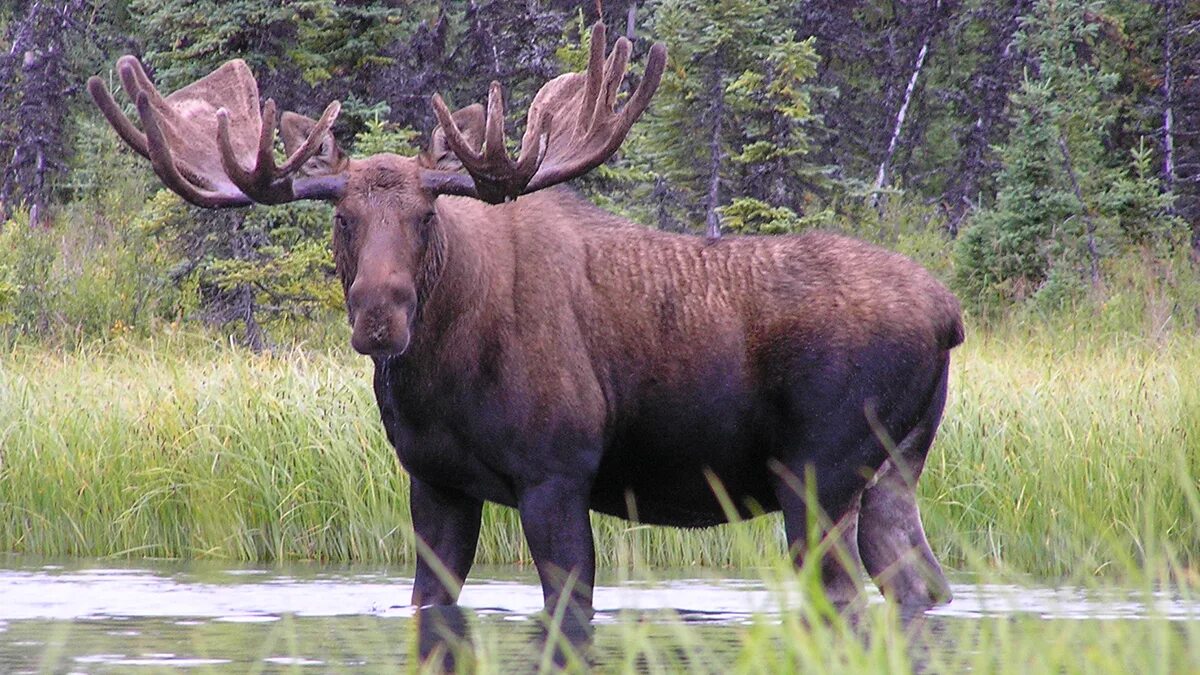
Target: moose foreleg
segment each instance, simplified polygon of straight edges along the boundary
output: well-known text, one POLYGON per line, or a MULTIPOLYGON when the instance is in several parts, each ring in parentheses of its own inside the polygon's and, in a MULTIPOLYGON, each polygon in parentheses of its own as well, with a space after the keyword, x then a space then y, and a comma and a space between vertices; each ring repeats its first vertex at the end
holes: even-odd
MULTIPOLYGON (((552 622, 549 628, 550 637, 558 627, 564 639, 577 651, 590 641, 591 631, 590 623, 594 612, 592 602, 595 568, 595 555, 589 517, 588 500, 591 487, 574 480, 552 478, 522 492, 518 504, 521 522, 538 572, 544 595, 546 612, 552 622)), ((565 661, 562 652, 556 648, 555 659, 560 665, 565 661)))
POLYGON ((447 605, 456 603, 463 583, 472 565, 478 540, 483 502, 456 491, 437 487, 412 477, 411 482, 410 505, 417 546, 417 563, 411 603, 416 606, 447 605))

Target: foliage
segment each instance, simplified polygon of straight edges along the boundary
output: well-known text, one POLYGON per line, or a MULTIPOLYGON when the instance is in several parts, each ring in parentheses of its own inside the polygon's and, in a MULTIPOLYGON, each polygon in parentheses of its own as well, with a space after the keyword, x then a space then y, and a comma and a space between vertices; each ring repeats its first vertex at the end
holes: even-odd
POLYGON ((165 265, 155 244, 122 222, 92 219, 84 209, 73 208, 60 215, 61 230, 28 227, 28 214, 21 212, 0 227, 0 337, 4 342, 32 338, 73 345, 130 333, 146 334, 155 321, 172 319, 174 298, 164 285, 165 265))
POLYGON ((812 88, 808 81, 815 75, 817 59, 812 40, 798 40, 793 31, 777 26, 774 4, 758 0, 722 1, 664 0, 653 5, 655 37, 671 45, 670 63, 654 105, 643 123, 644 135, 636 137, 627 154, 638 156, 669 184, 663 193, 672 195, 674 219, 695 223, 703 216, 714 222, 717 210, 735 195, 755 201, 732 204, 723 211, 735 217, 734 228, 753 229, 762 221, 769 229, 786 229, 804 210, 812 192, 828 185, 825 168, 808 162, 812 133, 821 121, 811 108, 812 88))
POLYGON ((243 342, 254 349, 265 349, 270 342, 263 324, 321 315, 341 305, 341 291, 332 276, 333 266, 325 234, 331 217, 327 205, 300 202, 270 209, 259 207, 240 212, 212 212, 189 206, 168 190, 160 190, 150 201, 135 225, 143 234, 165 242, 175 261, 169 277, 180 288, 195 288, 197 302, 188 308, 210 323, 223 326, 237 323, 243 327, 243 342))
POLYGON ((66 157, 69 152, 65 142, 67 120, 70 112, 68 100, 76 88, 72 70, 73 47, 88 30, 83 20, 93 9, 88 0, 73 0, 60 4, 34 2, 23 17, 9 23, 5 41, 11 45, 0 53, 0 109, 6 113, 0 119, 0 218, 8 218, 14 207, 23 206, 28 209, 34 224, 43 224, 53 185, 64 171, 66 157))
POLYGON ((1101 12, 1098 4, 1076 0, 1039 0, 1018 34, 1015 45, 1029 55, 1034 65, 1012 98, 1014 124, 1007 143, 999 151, 1002 162, 995 205, 978 212, 957 246, 957 281, 968 300, 977 301, 988 297, 1017 300, 1044 293, 1053 305, 1083 287, 1082 278, 1098 287, 1101 260, 1129 244, 1167 237, 1178 222, 1166 215, 1170 204, 1149 168, 1149 155, 1141 145, 1129 162, 1114 161, 1105 141, 1116 119, 1117 76, 1092 57, 1100 25, 1094 17, 1101 12))
POLYGON ((367 120, 364 131, 355 137, 353 149, 356 155, 363 157, 381 153, 390 153, 406 156, 414 156, 420 152, 416 144, 419 136, 418 132, 411 129, 386 120, 377 115, 371 119, 367 120))

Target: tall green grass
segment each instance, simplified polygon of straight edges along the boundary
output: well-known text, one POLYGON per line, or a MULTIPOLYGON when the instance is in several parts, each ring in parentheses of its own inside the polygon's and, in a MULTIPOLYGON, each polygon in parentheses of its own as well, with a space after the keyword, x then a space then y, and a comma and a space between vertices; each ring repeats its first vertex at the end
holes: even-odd
POLYGON ((978 558, 1019 571, 1045 576, 1090 575, 1138 568, 1147 560, 1174 560, 1193 570, 1200 560, 1200 341, 1195 335, 1166 334, 1152 340, 1124 332, 1098 332, 1085 327, 1033 325, 977 333, 957 351, 946 415, 919 489, 925 524, 945 560, 955 567, 978 558))
MULTIPOLYGON (((205 557, 262 561, 298 559, 406 562, 413 560, 406 480, 384 438, 371 391, 369 361, 339 350, 292 350, 259 356, 194 334, 133 341, 113 340, 66 353, 22 346, 0 356, 0 551, 56 556, 205 557)), ((1026 326, 975 333, 954 355, 950 402, 920 487, 920 502, 933 545, 950 567, 1057 576, 1126 575, 1151 563, 1188 574, 1200 557, 1200 338, 1177 334, 1150 340, 1119 332, 1074 331, 1026 326)), ((597 549, 602 566, 762 565, 764 553, 783 550, 778 516, 711 530, 667 530, 596 517, 597 549)), ((509 509, 488 507, 477 559, 483 563, 529 561, 516 517, 509 509)))

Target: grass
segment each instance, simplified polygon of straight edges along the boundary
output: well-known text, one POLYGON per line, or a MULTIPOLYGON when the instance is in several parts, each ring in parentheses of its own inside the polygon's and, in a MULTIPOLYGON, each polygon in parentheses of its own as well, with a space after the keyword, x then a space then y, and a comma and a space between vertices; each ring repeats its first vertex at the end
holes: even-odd
POLYGON ((1195 335, 1173 335, 1152 341, 1126 333, 1096 333, 1064 327, 1026 326, 1019 329, 976 334, 957 353, 946 417, 920 486, 924 520, 944 559, 958 567, 974 558, 1039 576, 1085 576, 1140 567, 1145 561, 1172 558, 1194 570, 1200 558, 1200 340, 1195 335))
MULTIPOLYGON (((406 479, 385 441, 371 391, 369 361, 338 350, 257 355, 191 334, 168 334, 152 340, 113 340, 66 353, 18 346, 0 360, 0 551, 42 555, 399 562, 412 561, 406 479)), ((955 569, 985 568, 1050 577, 1089 576, 1140 568, 1148 561, 1174 561, 1176 570, 1195 570, 1200 551, 1200 338, 1176 335, 1150 342, 1124 333, 1099 334, 1027 326, 975 335, 955 353, 949 406, 920 487, 922 510, 933 544, 945 562, 955 569)), ((711 530, 659 529, 596 516, 597 548, 602 566, 759 566, 764 550, 783 547, 778 516, 711 530)), ((477 557, 480 563, 522 563, 530 559, 513 511, 489 506, 477 557)))
MULTIPOLYGON (((369 363, 337 349, 256 355, 196 335, 168 333, 152 340, 112 340, 65 353, 19 346, 0 358, 0 550, 49 556, 208 558, 255 561, 299 560, 411 563, 406 481, 382 434, 369 384, 369 363)), ((920 489, 926 528, 946 565, 989 584, 1027 575, 1094 588, 1118 584, 1148 599, 1165 588, 1194 603, 1200 588, 1200 338, 1172 332, 1149 340, 1126 332, 1053 329, 1030 323, 975 332, 955 354, 951 399, 920 489)), ((1200 622, 1138 621, 1052 621, 1030 615, 906 625, 890 605, 872 605, 853 621, 816 601, 742 627, 691 625, 632 614, 596 631, 601 672, 1030 672, 1186 672, 1200 662, 1200 622)), ((145 633, 146 652, 177 651, 213 658, 245 648, 252 656, 229 667, 253 670, 275 655, 367 664, 362 670, 412 669, 409 628, 378 617, 354 617, 309 628, 302 617, 287 617, 273 625, 197 628, 189 646, 154 644, 153 630, 145 633)), ((613 570, 700 565, 752 567, 775 584, 787 580, 778 517, 698 532, 655 528, 595 518, 600 565, 613 570)), ((526 563, 529 559, 515 515, 505 508, 488 508, 478 555, 480 563, 526 563)), ((473 666, 483 673, 510 671, 515 647, 511 622, 477 620, 473 666)), ((25 663, 51 671, 68 667, 80 626, 13 624, 5 629, 15 637, 30 629, 47 640, 25 663)))

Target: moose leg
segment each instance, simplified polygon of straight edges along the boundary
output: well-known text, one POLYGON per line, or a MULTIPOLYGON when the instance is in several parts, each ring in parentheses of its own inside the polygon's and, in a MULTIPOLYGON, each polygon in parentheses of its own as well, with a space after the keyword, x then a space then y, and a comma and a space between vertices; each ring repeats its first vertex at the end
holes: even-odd
POLYGON ((946 374, 944 369, 940 381, 921 420, 893 451, 892 456, 880 469, 873 484, 864 491, 860 510, 858 540, 861 559, 883 593, 902 605, 927 606, 948 602, 951 598, 950 588, 940 567, 930 548, 922 525, 915 497, 915 487, 940 420, 946 396, 946 374))
MULTIPOLYGON (((803 565, 809 552, 810 536, 810 505, 821 510, 813 524, 822 529, 820 541, 828 547, 821 559, 821 577, 827 598, 836 605, 849 604, 861 595, 862 589, 862 569, 860 565, 856 535, 860 489, 853 487, 840 494, 831 485, 824 488, 818 483, 811 488, 806 487, 803 468, 795 470, 781 464, 773 466, 776 494, 784 515, 785 532, 790 554, 797 566, 803 565)), ((817 474, 818 481, 824 480, 817 474)))
MULTIPOLYGON (((552 478, 524 491, 518 501, 521 523, 538 572, 544 595, 546 613, 552 618, 561 616, 560 632, 574 650, 578 651, 591 640, 590 624, 593 614, 592 597, 595 569, 595 556, 588 509, 589 486, 574 480, 552 478)), ((561 666, 566 659, 561 651, 556 648, 555 659, 561 666)))
POLYGON ((477 544, 481 518, 482 502, 455 491, 441 488, 411 477, 410 505, 417 545, 417 561, 412 600, 414 606, 449 605, 456 602, 463 583, 472 565, 477 544))
POLYGON ((952 598, 949 585, 927 541, 915 499, 914 487, 903 476, 903 472, 889 461, 876 483, 863 494, 859 530, 859 547, 861 558, 867 570, 885 595, 906 606, 931 606, 947 602, 952 598))

